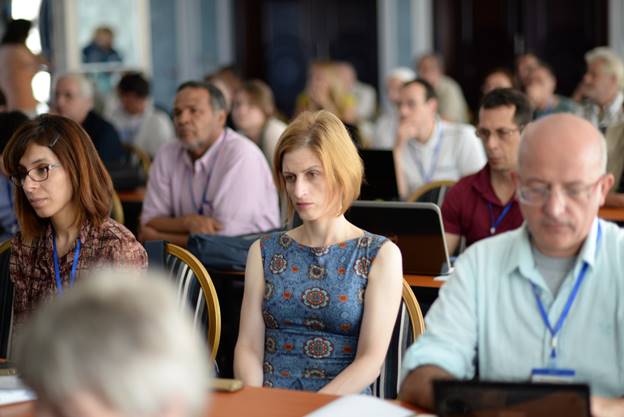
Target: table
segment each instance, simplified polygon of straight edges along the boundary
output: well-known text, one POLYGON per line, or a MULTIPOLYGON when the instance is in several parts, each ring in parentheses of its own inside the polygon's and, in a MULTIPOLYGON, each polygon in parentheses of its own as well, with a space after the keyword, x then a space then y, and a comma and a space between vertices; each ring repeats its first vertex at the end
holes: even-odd
POLYGON ((144 199, 146 190, 145 187, 139 187, 133 190, 122 191, 118 192, 119 199, 123 203, 142 203, 144 199))
POLYGON ((599 210, 599 217, 603 218, 603 219, 612 221, 617 222, 624 222, 624 208, 616 207, 601 207, 599 210))
MULTIPOLYGON (((338 398, 337 396, 322 394, 311 392, 292 391, 280 389, 245 387, 241 390, 233 393, 221 392, 213 393, 206 417, 230 417, 235 416, 258 417, 300 417, 321 407, 338 398)), ((23 403, 15 404, 0 407, 0 417, 35 417, 35 401, 23 403)), ((415 411, 423 411, 413 406, 400 402, 396 402, 400 405, 415 411)))

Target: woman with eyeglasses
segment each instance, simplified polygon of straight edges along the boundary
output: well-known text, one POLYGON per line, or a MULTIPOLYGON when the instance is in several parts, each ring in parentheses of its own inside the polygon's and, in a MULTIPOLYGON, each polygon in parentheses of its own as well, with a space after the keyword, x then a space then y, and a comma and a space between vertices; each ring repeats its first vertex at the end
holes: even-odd
POLYGON ((18 324, 44 300, 56 295, 60 295, 91 269, 100 265, 119 265, 142 268, 147 268, 147 254, 129 230, 109 218, 113 189, 111 179, 89 137, 78 124, 62 116, 42 115, 22 126, 14 135, 8 144, 3 155, 5 169, 16 187, 15 208, 20 230, 11 242, 10 277, 15 287, 14 316, 18 324))

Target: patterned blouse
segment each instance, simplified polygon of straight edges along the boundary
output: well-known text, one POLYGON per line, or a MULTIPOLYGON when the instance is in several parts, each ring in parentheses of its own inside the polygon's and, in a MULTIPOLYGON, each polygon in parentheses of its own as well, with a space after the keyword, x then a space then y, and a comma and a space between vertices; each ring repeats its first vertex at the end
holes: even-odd
POLYGON ((302 245, 295 241, 287 233, 279 232, 265 236, 261 241, 261 250, 265 282, 265 293, 263 303, 263 314, 265 326, 264 385, 292 389, 316 391, 323 387, 353 361, 356 353, 363 310, 363 303, 370 267, 386 238, 365 232, 364 236, 326 247, 314 248, 302 245))
MULTIPOLYGON (((15 287, 14 306, 14 322, 19 325, 37 306, 41 302, 55 295, 57 291, 55 277, 52 244, 52 226, 49 225, 43 238, 34 241, 30 244, 22 240, 21 232, 17 234, 12 241, 10 261, 10 277, 15 287)), ((81 246, 76 274, 76 280, 80 280, 92 268, 99 265, 126 266, 147 269, 147 255, 145 249, 135 238, 131 232, 122 225, 109 218, 107 218, 98 229, 89 223, 83 225, 79 234, 81 246)), ((69 285, 69 278, 74 258, 76 241, 67 253, 59 258, 59 264, 62 283, 65 288, 69 285)))

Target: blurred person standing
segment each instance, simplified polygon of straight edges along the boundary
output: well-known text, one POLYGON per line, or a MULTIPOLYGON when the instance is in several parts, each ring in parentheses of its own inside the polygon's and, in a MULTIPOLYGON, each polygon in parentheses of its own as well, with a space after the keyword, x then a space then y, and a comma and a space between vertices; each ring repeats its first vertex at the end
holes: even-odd
POLYGON ((18 128, 29 120, 26 115, 18 111, 4 112, 0 113, 0 243, 10 238, 18 231, 18 224, 15 212, 15 201, 14 188, 6 171, 2 159, 4 149, 14 133, 18 128))
POLYGON ((31 22, 23 19, 9 21, 4 35, 0 43, 0 87, 6 96, 7 110, 20 110, 30 117, 35 117, 38 103, 33 94, 32 85, 32 79, 46 61, 42 58, 32 53, 25 44, 31 27, 31 22))
POLYGON ((95 29, 91 42, 82 49, 82 59, 84 63, 122 62, 122 58, 118 51, 115 50, 113 46, 114 42, 114 32, 109 26, 100 26, 95 29))

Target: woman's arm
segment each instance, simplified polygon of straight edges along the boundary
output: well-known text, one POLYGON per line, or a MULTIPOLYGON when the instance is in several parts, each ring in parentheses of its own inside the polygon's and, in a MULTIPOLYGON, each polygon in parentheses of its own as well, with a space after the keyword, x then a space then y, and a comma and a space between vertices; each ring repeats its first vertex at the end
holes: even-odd
POLYGON ((249 251, 246 266, 244 292, 241 310, 239 333, 234 355, 234 371, 235 377, 243 381, 244 385, 255 386, 262 386, 263 380, 264 339, 265 327, 262 312, 262 303, 264 292, 264 279, 260 247, 260 240, 252 244, 249 251))
POLYGON ((402 263, 400 250, 394 243, 387 241, 380 249, 370 269, 364 303, 364 309, 357 350, 354 361, 318 392, 341 395, 360 392, 373 383, 379 373, 387 352, 402 297, 402 263))

